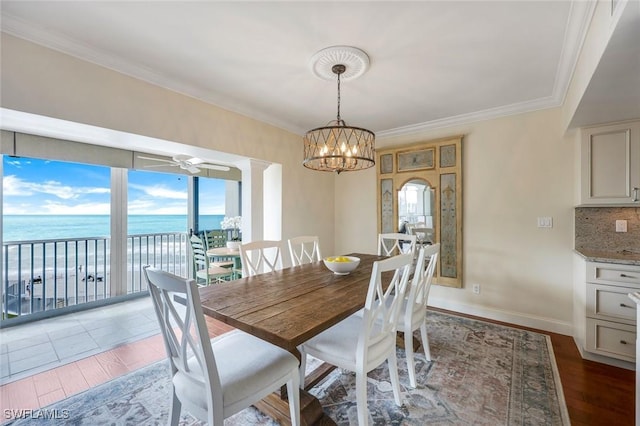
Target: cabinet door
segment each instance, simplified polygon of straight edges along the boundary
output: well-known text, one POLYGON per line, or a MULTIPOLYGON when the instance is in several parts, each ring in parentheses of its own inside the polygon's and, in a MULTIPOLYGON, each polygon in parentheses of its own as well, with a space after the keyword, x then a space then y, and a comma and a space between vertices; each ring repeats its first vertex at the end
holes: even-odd
POLYGON ((639 204, 640 193, 640 122, 632 122, 599 127, 583 129, 582 145, 581 150, 582 175, 581 204, 639 204))

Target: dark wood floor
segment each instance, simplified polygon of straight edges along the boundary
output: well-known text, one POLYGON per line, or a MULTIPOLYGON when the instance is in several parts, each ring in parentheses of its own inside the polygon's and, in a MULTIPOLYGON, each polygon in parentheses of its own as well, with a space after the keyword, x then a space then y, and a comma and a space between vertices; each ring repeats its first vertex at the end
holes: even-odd
POLYGON ((582 359, 572 337, 549 333, 545 333, 551 336, 557 364, 572 425, 634 425, 635 414, 635 371, 628 370, 582 359))
MULTIPOLYGON (((634 425, 635 413, 635 371, 628 370, 582 359, 572 337, 524 327, 520 327, 476 317, 467 316, 490 322, 540 332, 551 337, 557 365, 562 383, 563 391, 572 426, 593 425, 603 425, 630 426, 634 425)), ((450 312, 457 315, 461 313, 450 312)))

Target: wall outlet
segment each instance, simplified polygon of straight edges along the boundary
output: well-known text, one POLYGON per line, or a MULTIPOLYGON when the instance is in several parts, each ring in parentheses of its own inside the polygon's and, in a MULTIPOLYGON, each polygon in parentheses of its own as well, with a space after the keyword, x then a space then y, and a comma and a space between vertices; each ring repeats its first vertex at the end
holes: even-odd
POLYGON ((472 289, 473 293, 476 294, 480 294, 480 285, 478 284, 473 284, 472 289))
POLYGON ((553 222, 552 217, 538 217, 537 220, 537 224, 539 228, 552 228, 553 222))
POLYGON ((616 220, 616 232, 627 232, 627 220, 616 220))

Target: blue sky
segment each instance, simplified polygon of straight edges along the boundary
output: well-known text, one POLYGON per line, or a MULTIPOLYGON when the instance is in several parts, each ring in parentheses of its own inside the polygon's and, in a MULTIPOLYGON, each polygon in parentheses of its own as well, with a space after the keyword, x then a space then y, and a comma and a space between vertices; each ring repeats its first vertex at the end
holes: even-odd
MULTIPOLYGON (((110 215, 110 168, 106 167, 54 161, 4 156, 3 201, 3 211, 4 215, 47 214, 77 214, 81 215, 94 214, 110 215)), ((187 214, 187 175, 140 171, 130 171, 128 195, 129 201, 129 214, 187 214)), ((200 214, 224 214, 225 191, 224 181, 215 179, 200 179, 200 214)))

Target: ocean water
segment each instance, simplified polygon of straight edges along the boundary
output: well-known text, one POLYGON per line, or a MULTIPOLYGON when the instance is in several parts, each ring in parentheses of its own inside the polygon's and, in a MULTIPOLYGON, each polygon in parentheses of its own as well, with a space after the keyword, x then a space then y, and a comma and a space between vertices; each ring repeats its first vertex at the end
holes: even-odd
MULTIPOLYGON (((3 242, 94 237, 108 237, 110 233, 110 217, 106 215, 3 215, 3 242)), ((187 215, 130 215, 128 219, 128 235, 180 232, 188 232, 187 215)), ((199 230, 220 229, 220 223, 225 215, 201 215, 199 219, 199 230)))

